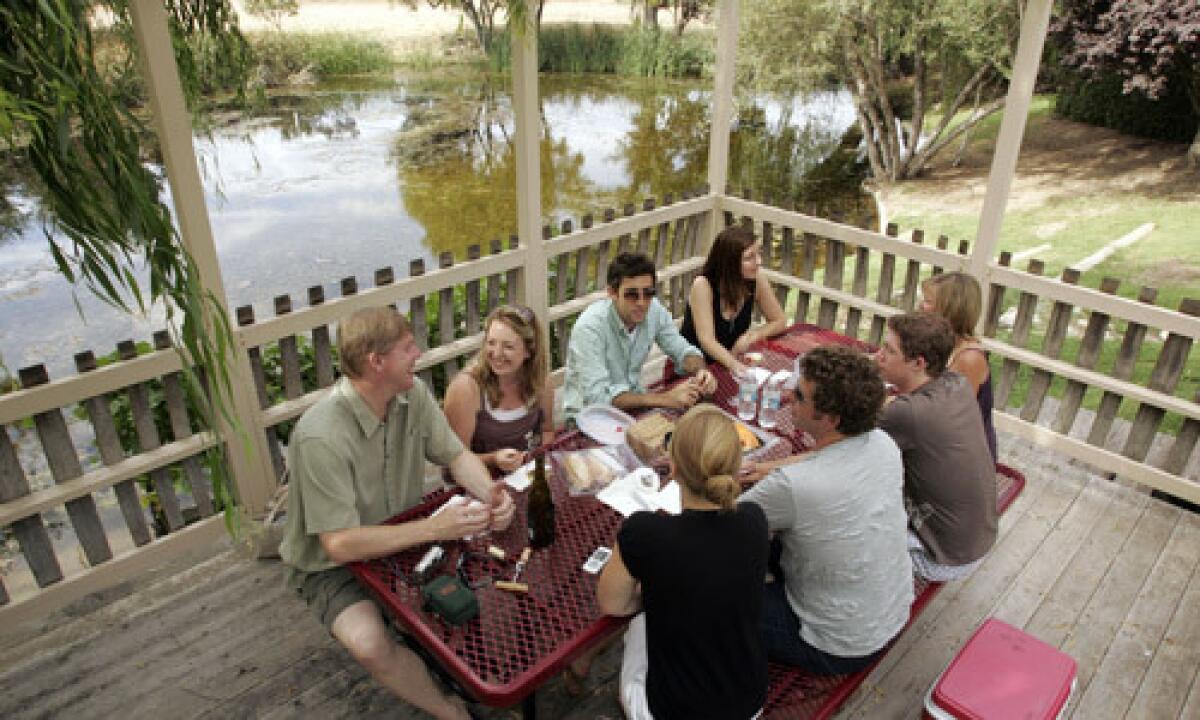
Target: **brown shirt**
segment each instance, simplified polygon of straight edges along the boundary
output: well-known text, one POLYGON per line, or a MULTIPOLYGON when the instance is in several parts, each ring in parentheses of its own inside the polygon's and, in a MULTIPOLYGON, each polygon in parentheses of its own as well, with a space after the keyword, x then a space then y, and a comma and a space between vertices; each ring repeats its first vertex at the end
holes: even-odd
POLYGON ((880 425, 893 439, 902 452, 905 477, 904 488, 910 526, 939 564, 960 565, 980 559, 995 542, 997 531, 995 468, 986 439, 978 405, 968 382, 958 373, 947 371, 911 393, 898 397, 884 409, 880 425))

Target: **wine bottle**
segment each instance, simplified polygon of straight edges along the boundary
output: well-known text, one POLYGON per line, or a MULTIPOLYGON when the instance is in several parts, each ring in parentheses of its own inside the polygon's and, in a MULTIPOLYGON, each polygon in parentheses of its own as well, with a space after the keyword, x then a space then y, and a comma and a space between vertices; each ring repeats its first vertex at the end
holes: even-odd
POLYGON ((555 541, 555 509, 551 492, 546 476, 545 459, 544 453, 538 453, 535 457, 534 472, 527 499, 527 521, 530 547, 539 548, 547 547, 555 541))

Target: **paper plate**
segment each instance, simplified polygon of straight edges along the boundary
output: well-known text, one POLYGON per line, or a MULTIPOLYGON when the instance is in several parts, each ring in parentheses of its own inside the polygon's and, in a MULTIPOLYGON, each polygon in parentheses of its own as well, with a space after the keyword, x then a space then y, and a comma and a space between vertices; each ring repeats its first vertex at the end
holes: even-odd
POLYGON ((616 408, 606 405, 592 405, 582 409, 576 417, 576 422, 580 430, 598 442, 608 445, 624 444, 626 440, 626 434, 628 430, 634 423, 633 418, 616 408))

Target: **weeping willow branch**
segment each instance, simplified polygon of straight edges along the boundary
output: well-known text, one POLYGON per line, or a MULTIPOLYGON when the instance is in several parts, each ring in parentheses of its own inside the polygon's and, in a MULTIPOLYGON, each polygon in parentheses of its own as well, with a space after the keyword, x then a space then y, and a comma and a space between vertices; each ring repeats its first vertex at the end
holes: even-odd
MULTIPOLYGON (((114 101, 95 63, 93 39, 86 17, 92 6, 81 0, 7 0, 0 8, 0 131, 10 147, 23 153, 45 188, 44 201, 53 231, 45 234, 60 274, 119 310, 144 313, 151 307, 163 307, 175 347, 182 357, 188 398, 205 426, 215 429, 218 416, 237 426, 231 412, 231 388, 227 367, 231 357, 232 331, 219 299, 203 289, 195 263, 185 248, 161 196, 160 180, 143 162, 148 154, 142 145, 143 129, 136 116, 114 101), (147 287, 142 287, 137 269, 146 268, 147 287)), ((176 0, 170 4, 175 29, 215 37, 228 32, 231 15, 226 0, 176 0)), ((207 459, 216 498, 226 510, 227 522, 232 522, 234 505, 220 445, 207 459)), ((183 61, 181 75, 192 78, 191 91, 198 90, 195 61, 183 61)), ((116 0, 108 5, 119 18, 125 10, 124 0, 116 0)), ((176 54, 187 53, 188 44, 176 42, 176 54)))

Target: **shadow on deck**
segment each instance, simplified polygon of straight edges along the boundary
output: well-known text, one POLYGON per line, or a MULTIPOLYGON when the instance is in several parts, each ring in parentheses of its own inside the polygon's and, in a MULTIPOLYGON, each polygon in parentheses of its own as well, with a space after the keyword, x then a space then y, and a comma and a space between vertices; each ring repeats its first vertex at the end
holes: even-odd
MULTIPOLYGON (((1200 717, 1200 517, 1108 480, 1101 474, 1011 438, 1002 439, 1002 458, 1025 473, 1028 487, 1001 521, 1001 538, 983 566, 970 580, 945 587, 837 716, 848 718, 916 718, 927 687, 984 617, 995 615, 1072 654, 1079 662, 1079 688, 1070 708, 1073 718, 1200 717)), ((201 549, 209 558, 197 564, 165 569, 155 579, 93 597, 36 624, 0 629, 0 717, 321 717, 424 718, 383 691, 328 638, 303 604, 284 589, 280 564, 242 560, 226 546, 201 549)), ((538 711, 541 718, 621 718, 615 694, 621 649, 619 643, 598 659, 583 698, 569 697, 557 678, 538 691, 538 711)), ((492 717, 518 717, 514 709, 489 711, 492 717)))

